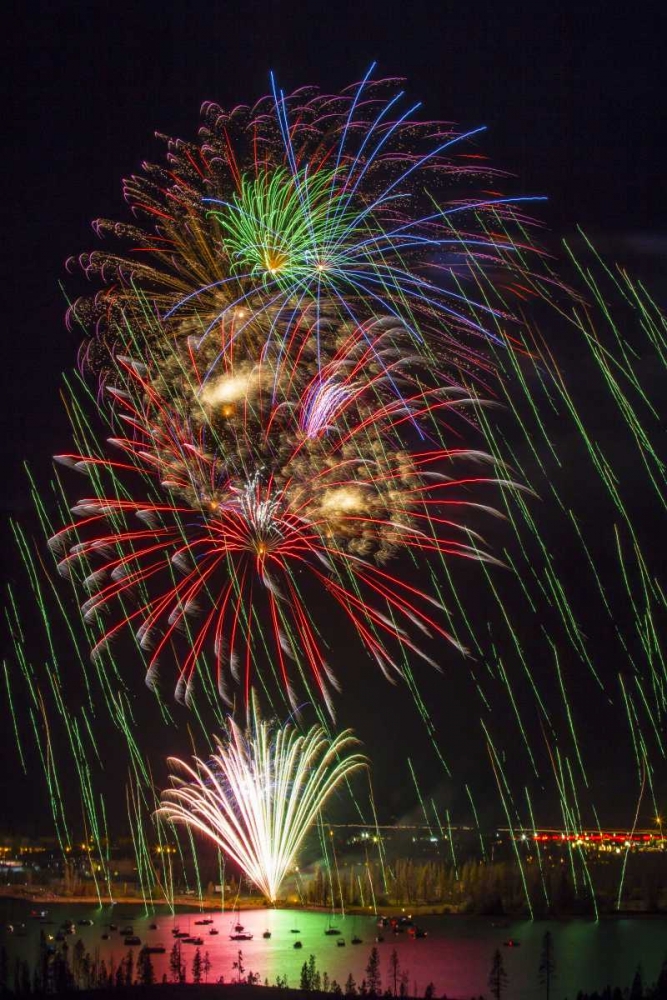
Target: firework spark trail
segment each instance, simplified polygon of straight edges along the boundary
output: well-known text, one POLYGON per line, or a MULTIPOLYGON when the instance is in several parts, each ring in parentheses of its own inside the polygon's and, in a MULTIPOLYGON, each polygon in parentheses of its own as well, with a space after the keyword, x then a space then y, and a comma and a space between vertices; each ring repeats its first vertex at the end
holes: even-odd
POLYGON ((304 736, 290 725, 271 730, 271 726, 260 718, 256 702, 252 698, 249 712, 248 729, 245 734, 230 717, 225 742, 216 740, 216 751, 209 763, 194 757, 194 767, 172 758, 180 774, 172 777, 173 788, 165 792, 158 814, 171 823, 180 823, 214 841, 226 855, 235 861, 270 902, 275 902, 286 873, 293 865, 298 850, 329 796, 345 777, 366 764, 362 756, 348 752, 354 741, 348 730, 329 740, 320 726, 313 726, 304 736))

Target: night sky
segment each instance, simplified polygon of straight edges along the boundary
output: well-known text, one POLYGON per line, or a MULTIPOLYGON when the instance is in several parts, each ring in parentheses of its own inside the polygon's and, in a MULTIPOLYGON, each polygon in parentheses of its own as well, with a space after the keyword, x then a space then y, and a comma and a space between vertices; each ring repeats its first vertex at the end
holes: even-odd
MULTIPOLYGON (((61 3, 9 2, 3 20, 4 114, 2 272, 5 362, 2 366, 2 572, 20 589, 23 580, 6 521, 13 515, 35 532, 23 463, 27 461, 40 481, 48 481, 52 455, 68 448, 69 427, 59 400, 62 372, 73 365, 80 336, 64 328, 65 259, 95 245, 90 223, 95 217, 126 218, 120 179, 162 152, 153 132, 189 138, 197 132, 199 105, 208 98, 224 106, 253 101, 267 91, 270 69, 286 91, 311 82, 332 93, 360 78, 373 60, 380 75, 405 77, 408 95, 423 102, 425 116, 456 121, 464 128, 488 125, 482 144, 493 164, 516 174, 515 189, 550 198, 540 210, 551 243, 582 225, 612 259, 625 261, 646 279, 658 301, 667 302, 667 200, 665 196, 665 16, 658 3, 634 4, 617 14, 612 4, 395 2, 259 2, 61 3)), ((372 757, 385 816, 399 817, 414 806, 415 791, 405 784, 404 758, 410 754, 427 790, 457 813, 465 805, 461 788, 445 780, 402 688, 389 688, 372 665, 351 653, 342 672, 341 723, 356 725, 372 757)), ((420 686, 450 747, 470 755, 471 777, 488 769, 484 748, 471 750, 463 677, 468 667, 451 658, 445 677, 420 670, 420 686)), ((0 826, 30 827, 44 811, 43 785, 38 772, 34 785, 17 777, 11 726, 0 724, 0 752, 7 763, 0 776, 0 826)), ((601 713, 585 725, 599 788, 598 808, 612 819, 616 792, 636 778, 630 759, 611 778, 608 718, 601 713)), ((654 498, 636 497, 639 532, 658 549, 665 539, 664 512, 654 498)), ((615 441, 617 428, 596 410, 593 395, 590 415, 604 441, 615 441)), ((594 524, 598 497, 594 486, 581 490, 583 516, 594 524)), ((475 573, 464 569, 460 584, 474 607, 475 573)), ((618 467, 631 476, 633 458, 619 440, 618 467)), ((572 345, 566 348, 574 378, 585 378, 572 345)), ((138 710, 150 718, 149 696, 140 690, 138 710)), ((583 677, 574 699, 594 696, 583 677)), ((498 819, 497 806, 481 809, 484 820, 498 819)), ((544 818, 557 821, 548 802, 544 818)), ((649 362, 646 379, 658 378, 649 362)), ((604 660, 605 636, 601 627, 600 644, 604 660)))

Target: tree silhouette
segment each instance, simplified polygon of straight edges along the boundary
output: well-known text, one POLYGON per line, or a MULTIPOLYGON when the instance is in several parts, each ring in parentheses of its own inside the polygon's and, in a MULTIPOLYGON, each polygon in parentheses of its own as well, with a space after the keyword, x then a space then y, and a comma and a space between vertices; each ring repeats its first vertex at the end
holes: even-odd
POLYGON ((550 1000, 551 984, 556 975, 555 970, 555 966, 553 940, 551 934, 548 930, 543 936, 542 943, 542 947, 538 972, 540 985, 545 986, 546 1000, 550 1000))
POLYGON ((654 1000, 667 1000, 667 959, 664 959, 656 983, 654 991, 654 1000))
POLYGON ((377 947, 373 946, 370 953, 368 963, 366 967, 366 980, 368 991, 371 996, 375 996, 379 995, 381 988, 380 959, 377 947))
POLYGON ((144 946, 139 953, 137 963, 137 980, 140 985, 145 986, 152 986, 155 982, 155 973, 150 954, 144 946))
POLYGON ((508 983, 508 977, 504 967, 502 956, 500 951, 497 948, 493 956, 492 965, 489 976, 488 983, 491 994, 495 1000, 501 1000, 508 983))
POLYGON ((181 954, 181 947, 180 942, 176 941, 173 946, 170 954, 169 965, 170 973, 172 982, 177 983, 184 982, 185 977, 181 954))
POLYGON ((400 964, 397 950, 394 946, 391 953, 389 962, 390 966, 390 973, 393 983, 393 992, 394 996, 398 996, 398 983, 400 972, 400 964))
POLYGON ((202 960, 199 947, 197 947, 192 963, 192 975, 193 983, 200 984, 202 979, 202 960))
POLYGON ((243 957, 242 950, 239 950, 237 954, 237 960, 232 963, 232 968, 237 970, 237 982, 242 982, 245 971, 245 968, 243 964, 243 957))
POLYGON ((127 955, 122 964, 123 972, 123 985, 130 988, 133 984, 134 972, 134 956, 132 950, 128 949, 127 955))
POLYGON ((211 962, 208 951, 206 951, 203 958, 202 965, 202 972, 204 976, 204 982, 207 983, 209 974, 211 969, 211 962))

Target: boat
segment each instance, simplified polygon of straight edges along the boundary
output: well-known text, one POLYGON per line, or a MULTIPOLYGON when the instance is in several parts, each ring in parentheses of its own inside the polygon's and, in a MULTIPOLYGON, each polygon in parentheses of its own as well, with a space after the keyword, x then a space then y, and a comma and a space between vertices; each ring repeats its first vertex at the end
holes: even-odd
POLYGON ((338 947, 345 947, 345 941, 343 938, 339 938, 336 943, 338 947))
POLYGON ((246 932, 243 932, 230 935, 230 940, 239 941, 248 940, 252 940, 253 936, 251 933, 246 932))
POLYGON ((356 935, 351 939, 351 944, 359 944, 363 943, 361 938, 356 935))
POLYGON ((109 940, 110 936, 111 935, 107 932, 104 932, 101 936, 102 940, 109 940))
POLYGON ((190 936, 189 931, 182 931, 178 930, 173 932, 173 936, 178 939, 187 940, 190 936))
POLYGON ((124 938, 124 944, 128 946, 137 946, 141 944, 141 939, 136 935, 131 935, 124 938))
POLYGON ((183 944, 190 944, 198 946, 203 946, 204 942, 202 938, 198 936, 194 936, 190 937, 183 938, 183 944))
POLYGON ((329 923, 326 929, 325 928, 324 934, 328 936, 338 936, 341 932, 339 928, 335 927, 332 923, 331 918, 329 923))
POLYGON ((152 923, 148 926, 150 930, 154 930, 158 929, 158 925, 156 923, 152 923))
POLYGON ((300 930, 297 928, 292 928, 289 933, 298 934, 300 933, 300 930))
POLYGON ((417 927, 416 929, 415 936, 416 938, 420 938, 422 939, 427 937, 428 936, 428 932, 422 928, 417 927))
POLYGON ((205 918, 194 921, 195 925, 208 925, 213 923, 213 918, 205 918))
POLYGON ((157 944, 143 946, 146 953, 159 954, 164 954, 166 951, 166 947, 160 943, 155 943, 157 944))
POLYGON ((270 939, 271 937, 271 932, 267 930, 263 933, 262 937, 265 939, 270 939))
POLYGON ((118 925, 114 923, 110 923, 108 926, 110 931, 115 931, 118 929, 118 925))
POLYGON ((296 940, 293 945, 294 949, 299 949, 303 947, 302 943, 300 940, 296 940))
POLYGON ((134 931, 132 926, 128 925, 120 930, 120 934, 124 936, 128 936, 129 937, 134 935, 134 931))
POLYGON ((209 935, 217 935, 219 934, 219 930, 213 927, 208 931, 209 935))
POLYGON ((244 930, 244 926, 237 922, 234 926, 233 928, 235 933, 242 933, 244 930))
POLYGON ((79 926, 93 926, 94 922, 92 919, 87 918, 83 918, 78 921, 79 926))
POLYGON ((521 942, 516 939, 512 939, 510 938, 503 942, 503 945, 510 948, 519 947, 521 942))

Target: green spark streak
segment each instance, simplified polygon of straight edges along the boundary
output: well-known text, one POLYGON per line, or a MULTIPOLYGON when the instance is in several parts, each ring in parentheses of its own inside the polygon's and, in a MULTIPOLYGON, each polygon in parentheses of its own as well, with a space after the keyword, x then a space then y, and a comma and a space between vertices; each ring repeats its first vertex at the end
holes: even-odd
POLYGON ((532 834, 533 846, 535 847, 541 881, 547 909, 551 908, 546 881, 544 871, 540 846, 537 837, 537 828, 535 822, 532 804, 528 788, 524 789, 530 817, 532 834))
POLYGON ((8 702, 9 702, 16 744, 23 772, 27 774, 27 769, 19 733, 13 699, 12 695, 10 679, 6 661, 3 659, 3 670, 8 702))
POLYGON ((411 760, 408 756, 407 761, 412 779, 420 804, 426 825, 430 836, 433 836, 433 832, 424 801, 417 780, 413 765, 411 760))
POLYGON ((468 784, 466 784, 465 789, 469 799, 473 815, 479 838, 482 857, 485 862, 487 860, 486 851, 476 809, 473 798, 472 793, 468 784))
POLYGON ((499 794, 508 825, 510 836, 519 870, 525 897, 531 920, 535 918, 522 859, 519 851, 509 808, 502 785, 504 784, 508 795, 510 790, 503 772, 501 762, 487 728, 482 721, 481 723, 487 742, 487 747, 499 794))

